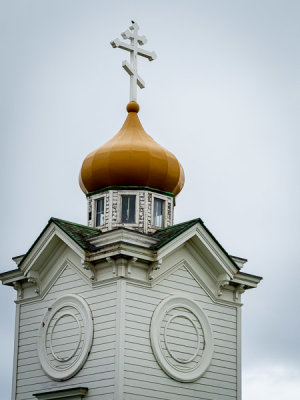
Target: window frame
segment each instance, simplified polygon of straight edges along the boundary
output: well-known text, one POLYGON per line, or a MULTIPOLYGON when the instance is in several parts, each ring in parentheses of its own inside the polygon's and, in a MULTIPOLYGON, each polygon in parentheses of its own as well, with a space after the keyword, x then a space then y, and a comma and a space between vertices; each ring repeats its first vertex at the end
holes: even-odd
POLYGON ((127 227, 138 227, 139 225, 139 217, 138 219, 139 213, 139 192, 135 191, 122 191, 118 193, 118 206, 117 204, 118 211, 118 215, 117 219, 118 223, 127 227), (122 222, 122 197, 125 196, 135 196, 135 221, 134 223, 130 223, 122 222))
POLYGON ((151 227, 157 229, 161 229, 165 227, 166 227, 167 215, 167 201, 165 197, 158 195, 160 194, 154 193, 156 194, 152 194, 151 214, 151 227), (162 202, 163 209, 162 214, 162 226, 160 227, 154 224, 154 203, 155 199, 161 200, 162 202))
POLYGON ((105 217, 106 200, 106 196, 104 195, 97 197, 93 199, 92 210, 94 227, 99 228, 103 227, 105 225, 106 215, 105 217), (102 199, 103 197, 103 224, 98 226, 97 225, 97 204, 98 200, 102 199))

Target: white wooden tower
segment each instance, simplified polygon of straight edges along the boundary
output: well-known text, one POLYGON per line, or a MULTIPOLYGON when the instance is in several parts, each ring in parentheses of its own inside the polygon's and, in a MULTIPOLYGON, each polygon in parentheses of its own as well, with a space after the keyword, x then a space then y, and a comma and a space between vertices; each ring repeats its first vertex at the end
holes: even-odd
POLYGON ((142 56, 154 61, 156 55, 138 47, 146 43, 146 37, 138 35, 138 25, 134 23, 122 35, 123 39, 130 39, 129 44, 116 39, 110 44, 130 52, 130 63, 124 61, 123 66, 130 76, 130 102, 127 107, 128 116, 121 130, 108 142, 87 156, 80 171, 80 185, 87 198, 87 225, 81 225, 52 217, 45 228, 24 256, 16 257, 17 268, 0 275, 3 284, 12 286, 17 290, 14 365, 12 388, 12 400, 46 399, 75 400, 138 400, 142 399, 183 400, 241 400, 241 295, 245 290, 256 287, 262 278, 241 271, 246 260, 228 254, 199 218, 173 225, 175 198, 184 185, 183 169, 175 156, 155 142, 144 130, 138 118, 137 87, 143 88, 145 84, 137 72, 137 56, 142 56))

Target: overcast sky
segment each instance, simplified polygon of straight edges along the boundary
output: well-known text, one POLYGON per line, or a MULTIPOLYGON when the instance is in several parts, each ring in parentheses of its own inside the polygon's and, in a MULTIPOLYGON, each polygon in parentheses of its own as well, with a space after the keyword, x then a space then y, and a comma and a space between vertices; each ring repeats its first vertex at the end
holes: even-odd
MULTIPOLYGON (((243 297, 243 400, 254 400, 300 398, 299 291, 300 269, 299 240, 300 212, 299 154, 300 32, 300 0, 196 0, 107 1, 77 0, 0 0, 0 67, 1 197, 0 272, 15 268, 10 257, 25 253, 52 216, 86 224, 86 200, 78 185, 78 174, 84 157, 118 132, 125 118, 129 92, 129 78, 120 65, 129 56, 119 49, 112 49, 109 43, 128 27, 131 19, 137 21, 148 40, 145 49, 157 51, 158 59, 151 63, 144 59, 139 62, 139 72, 146 83, 146 89, 137 93, 141 109, 139 115, 145 129, 155 140, 177 155, 185 170, 186 185, 177 199, 175 223, 201 216, 207 226, 229 253, 249 259, 243 271, 265 277, 258 289, 247 292, 243 297)), ((1 398, 8 399, 10 395, 14 328, 14 290, 0 286, 1 327, 0 334, 0 376, 1 398)))

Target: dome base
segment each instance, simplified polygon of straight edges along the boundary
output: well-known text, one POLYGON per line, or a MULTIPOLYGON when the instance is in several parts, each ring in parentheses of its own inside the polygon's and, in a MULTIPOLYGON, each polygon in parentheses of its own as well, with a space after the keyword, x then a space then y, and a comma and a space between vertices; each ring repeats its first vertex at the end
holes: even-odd
POLYGON ((174 213, 174 195, 149 188, 141 187, 108 187, 95 192, 87 194, 88 212, 87 211, 88 226, 98 228, 103 232, 122 227, 138 231, 142 233, 151 234, 159 229, 173 225, 174 213))

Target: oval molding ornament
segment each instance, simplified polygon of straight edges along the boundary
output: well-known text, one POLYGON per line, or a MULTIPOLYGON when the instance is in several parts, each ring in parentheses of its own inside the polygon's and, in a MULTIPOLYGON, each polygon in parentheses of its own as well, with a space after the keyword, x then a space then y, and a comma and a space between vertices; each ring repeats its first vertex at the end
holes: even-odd
POLYGON ((38 353, 41 365, 45 373, 54 380, 60 381, 69 379, 77 373, 83 366, 89 354, 93 338, 93 320, 90 308, 84 299, 78 295, 70 294, 59 298, 49 307, 42 320, 39 332, 38 353))
POLYGON ((205 373, 211 362, 214 349, 212 331, 207 317, 201 308, 195 301, 184 295, 172 295, 163 300, 154 311, 151 322, 150 334, 151 344, 155 358, 162 369, 172 378, 178 381, 185 382, 192 382, 197 380, 205 373))

